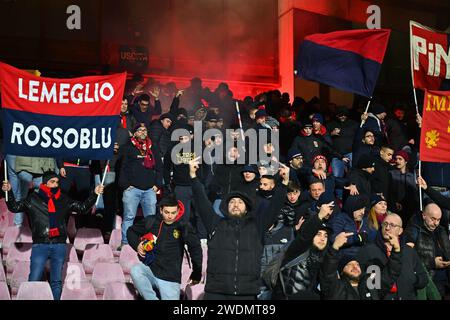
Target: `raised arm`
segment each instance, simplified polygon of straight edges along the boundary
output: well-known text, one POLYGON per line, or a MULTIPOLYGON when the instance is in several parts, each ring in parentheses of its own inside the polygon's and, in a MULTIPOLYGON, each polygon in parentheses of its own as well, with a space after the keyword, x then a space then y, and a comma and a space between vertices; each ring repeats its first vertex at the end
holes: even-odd
POLYGON ((206 194, 204 187, 197 177, 196 172, 198 170, 200 157, 197 157, 189 162, 191 182, 192 182, 193 197, 195 205, 209 235, 213 231, 216 225, 221 219, 214 211, 213 207, 206 194))

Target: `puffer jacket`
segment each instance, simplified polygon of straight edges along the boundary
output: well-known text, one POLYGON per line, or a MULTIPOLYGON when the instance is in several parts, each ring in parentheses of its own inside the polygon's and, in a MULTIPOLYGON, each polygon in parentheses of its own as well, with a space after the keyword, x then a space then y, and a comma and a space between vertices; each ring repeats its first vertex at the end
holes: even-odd
POLYGON ((23 201, 16 202, 13 193, 9 191, 9 201, 7 202, 8 210, 12 212, 25 212, 29 218, 31 228, 33 243, 66 243, 67 235, 66 220, 73 210, 81 214, 86 214, 87 212, 95 203, 97 196, 93 193, 83 202, 76 201, 69 198, 69 197, 62 193, 59 199, 54 199, 55 208, 58 215, 58 227, 60 234, 58 237, 50 238, 48 237, 49 231, 49 216, 47 204, 39 196, 37 192, 31 192, 23 201))
POLYGON ((194 203, 209 235, 208 246, 208 255, 207 278, 204 292, 233 295, 258 295, 260 288, 261 257, 263 248, 263 236, 280 210, 286 195, 286 189, 284 185, 276 187, 276 191, 270 205, 262 215, 257 216, 252 207, 252 200, 246 195, 240 192, 232 192, 223 198, 220 208, 223 218, 215 213, 203 187, 196 177, 192 182, 194 203), (244 200, 248 209, 247 213, 241 218, 233 217, 228 214, 228 203, 233 197, 238 197, 244 200))

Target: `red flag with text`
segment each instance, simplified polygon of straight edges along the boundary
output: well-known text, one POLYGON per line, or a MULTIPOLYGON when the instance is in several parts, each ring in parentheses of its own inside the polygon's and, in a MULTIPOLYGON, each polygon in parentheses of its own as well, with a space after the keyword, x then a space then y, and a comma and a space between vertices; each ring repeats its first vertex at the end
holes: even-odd
POLYGON ((425 97, 424 101, 422 123, 420 145, 420 160, 425 161, 450 163, 450 91, 425 91, 425 97))

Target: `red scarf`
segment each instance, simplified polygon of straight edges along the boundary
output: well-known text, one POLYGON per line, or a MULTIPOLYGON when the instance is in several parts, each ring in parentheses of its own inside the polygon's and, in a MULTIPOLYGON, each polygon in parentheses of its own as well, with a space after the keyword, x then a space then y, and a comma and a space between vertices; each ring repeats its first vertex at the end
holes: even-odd
POLYGON ((58 188, 54 194, 51 189, 46 185, 42 183, 39 188, 39 193, 42 198, 47 201, 47 204, 49 216, 49 238, 58 237, 60 234, 59 230, 57 226, 58 222, 56 210, 54 202, 54 199, 58 200, 61 195, 61 190, 58 188))
POLYGON ((131 139, 132 144, 139 150, 140 154, 140 155, 144 157, 143 166, 148 169, 152 169, 154 167, 155 163, 152 151, 151 150, 152 144, 151 139, 147 137, 145 140, 137 139, 134 135, 131 139))
POLYGON ((122 128, 126 129, 127 127, 126 119, 126 115, 124 114, 122 115, 121 116, 121 122, 122 128))

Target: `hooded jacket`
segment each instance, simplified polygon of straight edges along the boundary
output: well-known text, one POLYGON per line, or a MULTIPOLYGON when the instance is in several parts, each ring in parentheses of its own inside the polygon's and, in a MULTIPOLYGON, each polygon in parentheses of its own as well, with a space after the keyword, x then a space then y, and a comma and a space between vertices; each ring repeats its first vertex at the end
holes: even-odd
POLYGON ((399 276, 401 269, 401 253, 397 253, 393 252, 387 262, 386 267, 382 270, 381 279, 381 289, 369 289, 366 283, 370 283, 369 276, 362 267, 361 270, 361 277, 356 290, 352 287, 348 279, 344 276, 338 277, 337 273, 340 256, 338 251, 331 247, 326 252, 321 268, 320 279, 323 297, 328 300, 378 300, 383 298, 389 291, 392 286, 399 276))
POLYGON ((332 228, 333 232, 330 238, 330 243, 333 243, 337 235, 342 232, 353 232, 353 236, 348 238, 347 242, 339 251, 341 255, 351 256, 355 257, 362 246, 366 243, 375 240, 376 234, 376 230, 370 229, 368 224, 367 209, 362 220, 358 226, 353 217, 353 212, 360 209, 365 208, 369 205, 369 199, 361 194, 356 196, 350 196, 347 198, 342 211, 331 217, 328 225, 332 228))
POLYGON ((131 247, 137 251, 137 249, 142 240, 141 238, 149 232, 157 236, 156 244, 153 250, 155 250, 155 259, 150 266, 151 270, 157 278, 167 281, 181 283, 181 270, 184 252, 184 245, 187 245, 193 268, 191 279, 201 281, 202 261, 202 251, 199 239, 191 225, 181 222, 185 210, 181 201, 178 201, 179 211, 175 222, 171 224, 165 224, 161 214, 147 217, 134 224, 127 231, 127 238, 131 247))
POLYGON ((223 218, 215 213, 210 202, 207 197, 203 186, 198 179, 192 179, 193 197, 195 205, 209 235, 208 246, 208 255, 207 278, 205 288, 205 292, 238 296, 239 295, 255 295, 259 294, 260 284, 261 258, 263 246, 263 236, 273 222, 275 216, 280 210, 286 195, 286 189, 284 185, 276 187, 277 191, 274 196, 268 209, 260 216, 256 216, 252 201, 248 196, 240 192, 231 192, 223 197, 220 207, 223 218), (246 203, 247 213, 242 217, 234 217, 228 214, 228 202, 235 197, 241 198, 246 203))
POLYGON ((301 227, 295 238, 288 247, 284 255, 281 265, 279 277, 272 296, 275 299, 320 299, 316 289, 318 282, 318 277, 321 260, 324 252, 319 250, 312 245, 313 240, 318 231, 324 226, 316 213, 305 221, 301 227))

